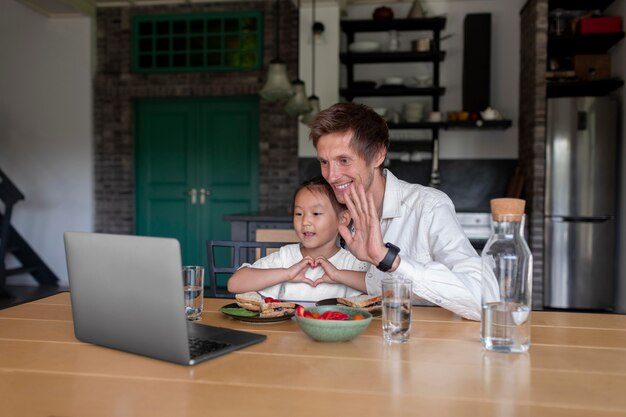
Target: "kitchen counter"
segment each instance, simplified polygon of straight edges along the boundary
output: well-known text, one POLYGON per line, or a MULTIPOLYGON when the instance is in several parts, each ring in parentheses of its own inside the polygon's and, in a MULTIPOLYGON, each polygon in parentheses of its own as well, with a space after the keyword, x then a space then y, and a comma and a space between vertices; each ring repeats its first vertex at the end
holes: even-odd
MULTIPOLYGON (((233 214, 224 216, 224 219, 231 222, 231 239, 237 241, 256 241, 256 229, 292 229, 292 215, 284 211, 278 210, 273 211, 233 214)), ((476 213, 460 212, 456 214, 463 229, 473 246, 478 250, 482 249, 491 233, 490 218, 490 213, 476 213)))

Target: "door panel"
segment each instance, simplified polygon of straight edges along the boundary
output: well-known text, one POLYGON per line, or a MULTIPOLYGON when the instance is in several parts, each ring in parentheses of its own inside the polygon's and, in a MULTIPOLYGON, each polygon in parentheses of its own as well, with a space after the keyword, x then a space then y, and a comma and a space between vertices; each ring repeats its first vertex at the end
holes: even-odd
POLYGON ((617 103, 613 97, 578 97, 574 98, 557 98, 548 100, 548 109, 546 145, 546 191, 545 214, 556 216, 591 217, 614 215, 615 210, 615 185, 616 177, 615 170, 618 138, 617 131, 617 103))
POLYGON ((139 102, 137 107, 136 162, 136 233, 140 235, 171 237, 179 240, 184 263, 189 257, 185 256, 196 243, 198 237, 193 232, 189 233, 190 225, 197 221, 197 213, 189 203, 188 192, 191 188, 192 180, 196 170, 195 161, 190 152, 193 142, 193 137, 197 135, 197 115, 188 104, 177 101, 148 100, 139 102))
POLYGON ((139 100, 137 104, 137 172, 136 233, 144 235, 176 237, 180 242, 184 264, 207 265, 205 242, 210 239, 230 239, 230 224, 222 218, 227 214, 255 211, 258 206, 258 99, 254 97, 228 97, 224 98, 158 99, 139 100), (195 205, 188 193, 193 188, 196 192, 195 205))
POLYGON ((545 258, 545 306, 556 308, 597 309, 610 309, 613 304, 613 294, 615 270, 616 265, 614 240, 615 220, 611 219, 603 222, 583 221, 570 222, 557 218, 547 218, 545 224, 546 241, 545 258))

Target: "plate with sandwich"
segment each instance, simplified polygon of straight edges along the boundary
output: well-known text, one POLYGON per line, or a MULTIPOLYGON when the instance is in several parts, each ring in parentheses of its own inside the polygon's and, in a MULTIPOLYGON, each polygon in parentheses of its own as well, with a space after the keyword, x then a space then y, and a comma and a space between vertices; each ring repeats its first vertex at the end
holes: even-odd
POLYGON ((333 298, 321 300, 316 303, 316 306, 333 305, 345 305, 351 307, 358 308, 370 312, 375 318, 382 314, 382 295, 373 296, 373 295, 362 294, 357 296, 340 298, 333 298))
POLYGON ((227 304, 220 308, 220 312, 228 317, 245 322, 268 323, 284 321, 291 319, 295 313, 296 304, 292 302, 281 301, 270 297, 264 297, 256 292, 246 292, 248 293, 236 294, 235 299, 236 303, 227 304))

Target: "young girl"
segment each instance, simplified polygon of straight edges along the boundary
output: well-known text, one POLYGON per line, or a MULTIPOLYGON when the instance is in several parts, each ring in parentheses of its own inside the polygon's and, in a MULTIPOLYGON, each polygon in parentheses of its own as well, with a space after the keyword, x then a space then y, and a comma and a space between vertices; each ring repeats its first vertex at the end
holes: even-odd
POLYGON ((320 176, 301 184, 294 193, 293 210, 293 225, 300 243, 285 245, 280 250, 260 259, 253 264, 243 264, 228 281, 228 290, 233 293, 242 293, 250 291, 257 291, 266 297, 271 297, 283 300, 316 301, 328 298, 347 297, 357 295, 366 291, 364 272, 370 264, 357 260, 351 253, 337 245, 339 223, 348 225, 350 218, 346 207, 338 202, 330 185, 320 176))

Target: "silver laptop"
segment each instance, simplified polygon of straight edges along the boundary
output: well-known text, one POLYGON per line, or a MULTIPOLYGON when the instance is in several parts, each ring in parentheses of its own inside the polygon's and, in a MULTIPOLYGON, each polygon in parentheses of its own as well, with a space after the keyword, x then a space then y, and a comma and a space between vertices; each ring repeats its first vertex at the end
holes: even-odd
POLYGON ((181 364, 192 365, 265 340, 267 336, 189 322, 184 316, 184 301, 181 268, 180 246, 177 239, 74 232, 64 232, 64 238, 75 335, 81 341, 181 364))

